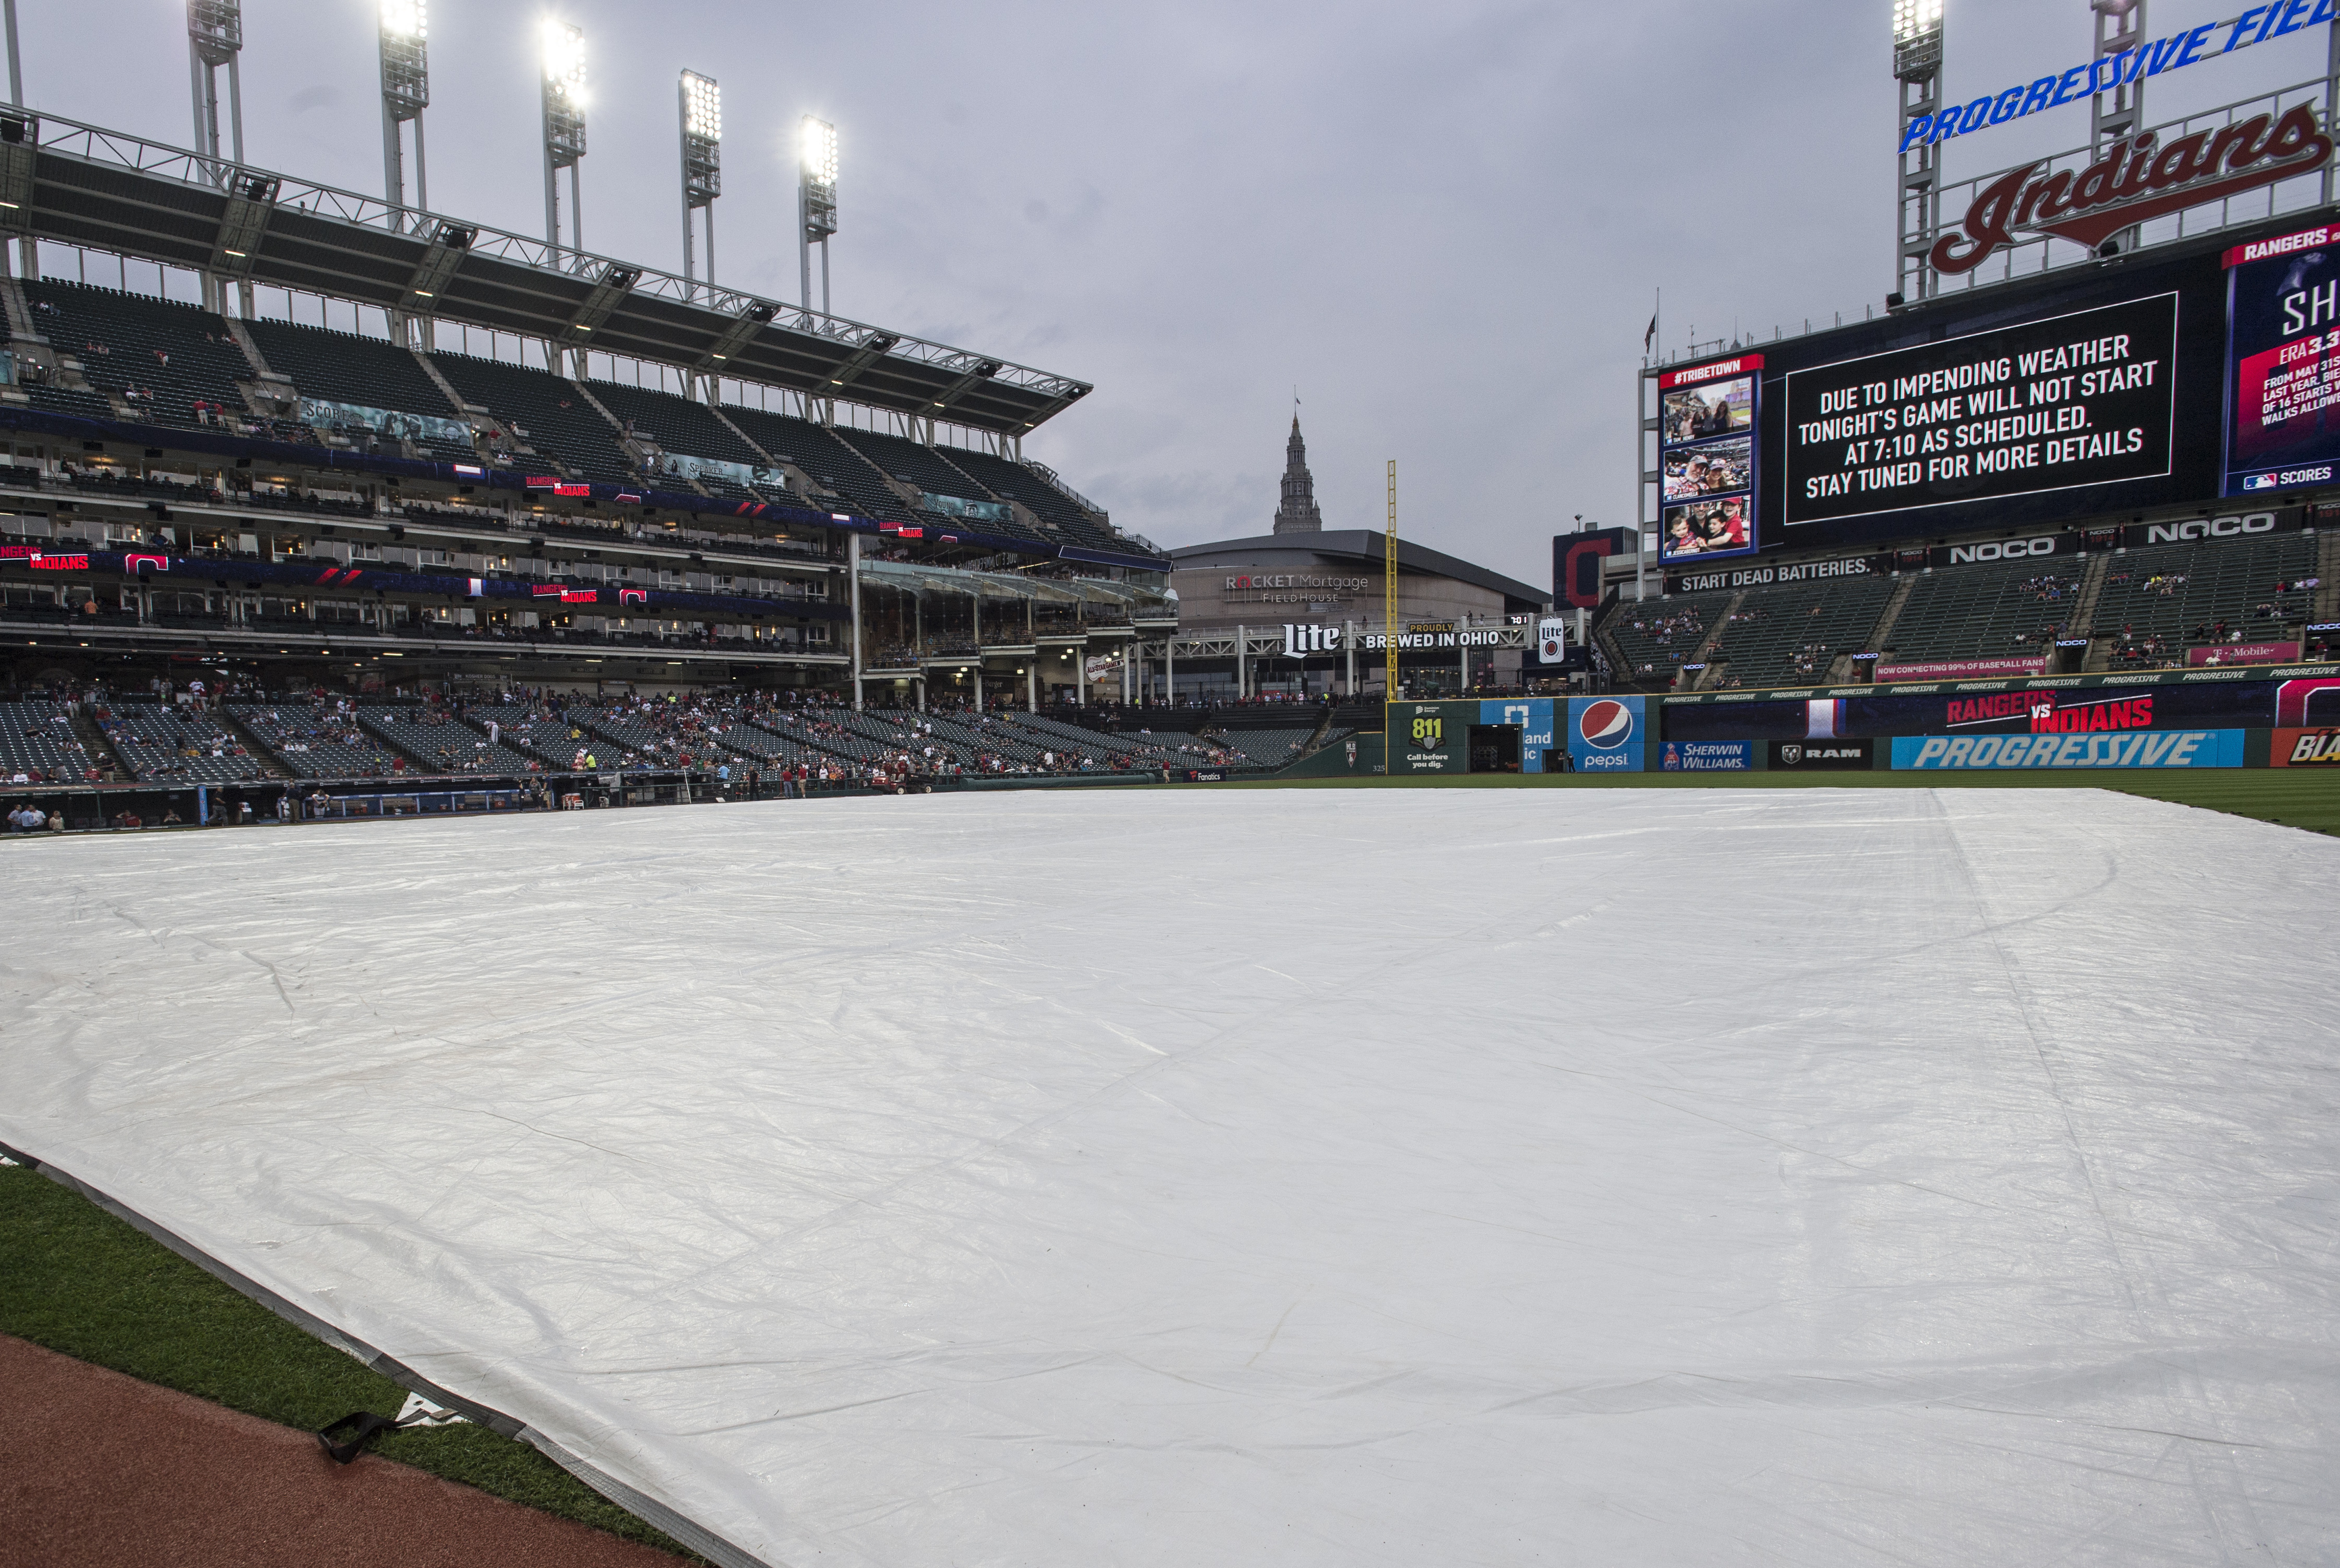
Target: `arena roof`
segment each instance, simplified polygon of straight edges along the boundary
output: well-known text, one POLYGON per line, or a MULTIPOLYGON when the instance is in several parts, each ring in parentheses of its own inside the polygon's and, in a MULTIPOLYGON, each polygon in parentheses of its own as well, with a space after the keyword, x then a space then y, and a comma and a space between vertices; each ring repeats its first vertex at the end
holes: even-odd
POLYGON ((1012 436, 1026 433, 1092 390, 1088 384, 987 356, 449 217, 404 209, 365 196, 62 118, 0 113, 0 231, 478 327, 547 340, 1012 436))
MULTIPOLYGON (((1278 552, 1357 563, 1377 573, 1383 568, 1385 534, 1373 530, 1331 531, 1274 534, 1180 547, 1167 551, 1175 570, 1195 570, 1225 565, 1249 567, 1267 563, 1278 552)), ((1401 573, 1443 577, 1503 595, 1508 611, 1525 611, 1546 606, 1552 600, 1550 590, 1427 548, 1401 536, 1398 553, 1401 573)))

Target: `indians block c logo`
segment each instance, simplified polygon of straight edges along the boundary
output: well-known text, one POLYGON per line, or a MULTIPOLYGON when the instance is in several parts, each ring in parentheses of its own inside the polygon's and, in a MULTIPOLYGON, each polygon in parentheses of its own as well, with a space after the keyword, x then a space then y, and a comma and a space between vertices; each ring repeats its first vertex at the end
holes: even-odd
POLYGON ((1416 745, 1426 748, 1436 748, 1443 739, 1443 719, 1435 716, 1419 716, 1413 719, 1412 725, 1412 737, 1416 745))

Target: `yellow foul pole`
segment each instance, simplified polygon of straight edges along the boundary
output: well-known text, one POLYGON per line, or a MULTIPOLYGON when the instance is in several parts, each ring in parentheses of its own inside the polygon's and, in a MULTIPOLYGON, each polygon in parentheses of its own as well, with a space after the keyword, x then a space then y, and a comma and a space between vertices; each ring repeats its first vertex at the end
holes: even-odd
POLYGON ((1387 462, 1387 501, 1385 545, 1384 644, 1384 683, 1385 703, 1393 703, 1400 699, 1397 679, 1398 657, 1396 636, 1398 593, 1396 464, 1393 459, 1387 462))

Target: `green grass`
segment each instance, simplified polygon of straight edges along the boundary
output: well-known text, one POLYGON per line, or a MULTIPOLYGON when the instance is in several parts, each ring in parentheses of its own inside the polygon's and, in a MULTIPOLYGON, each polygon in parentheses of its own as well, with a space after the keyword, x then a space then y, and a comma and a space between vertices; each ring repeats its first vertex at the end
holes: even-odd
MULTIPOLYGON (((283 1424, 312 1431, 359 1409, 396 1415, 405 1390, 292 1325, 80 1196, 25 1167, 0 1166, 0 1330, 70 1356, 283 1424)), ((537 1450, 475 1424, 386 1433, 372 1449, 383 1456, 523 1504, 698 1562, 704 1561, 589 1488, 537 1450)))
POLYGON ((2271 769, 2089 774, 2048 770, 1971 775, 1897 772, 1583 775, 1580 774, 1384 777, 1240 780, 1183 788, 1313 789, 1396 788, 1680 789, 1922 788, 1931 789, 2092 788, 2118 791, 2329 834, 2340 834, 2340 770, 2271 769))

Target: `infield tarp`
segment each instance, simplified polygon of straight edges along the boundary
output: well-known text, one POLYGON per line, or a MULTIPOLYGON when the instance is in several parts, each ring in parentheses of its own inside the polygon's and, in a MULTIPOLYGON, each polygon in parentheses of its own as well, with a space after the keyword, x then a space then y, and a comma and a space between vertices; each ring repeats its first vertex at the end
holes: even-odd
POLYGON ((775 1564, 2121 1563, 2316 1563, 2340 1559, 2340 1043, 2334 1006, 2340 842, 2094 790, 1151 792, 801 803, 6 844, 12 921, 0 952, 0 1138, 75 1176, 291 1302, 775 1564))

